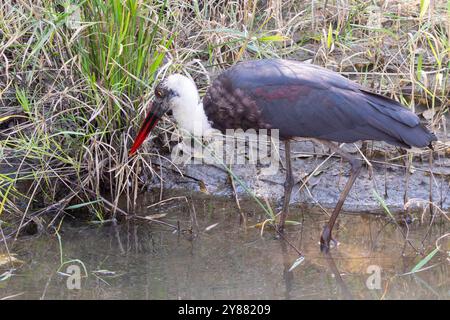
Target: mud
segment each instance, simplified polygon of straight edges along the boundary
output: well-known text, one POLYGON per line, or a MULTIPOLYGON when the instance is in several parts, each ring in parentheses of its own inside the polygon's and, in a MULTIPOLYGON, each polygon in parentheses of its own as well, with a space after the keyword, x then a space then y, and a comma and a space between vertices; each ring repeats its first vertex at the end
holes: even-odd
MULTIPOLYGON (((344 211, 379 213, 383 211, 377 198, 375 192, 383 198, 386 205, 393 211, 402 211, 409 200, 408 208, 422 207, 431 201, 437 206, 447 210, 450 206, 450 159, 443 153, 435 153, 430 166, 430 152, 412 156, 412 162, 408 163, 408 156, 400 157, 399 150, 381 142, 369 142, 367 157, 372 165, 370 169, 366 164, 353 187, 344 205, 344 211)), ((333 208, 349 176, 350 165, 338 157, 326 158, 330 151, 327 147, 317 146, 308 141, 292 142, 292 164, 296 183, 291 198, 291 205, 321 206, 325 208, 333 208), (305 185, 304 179, 316 170, 305 185), (315 170, 321 164, 320 168, 315 170)), ((155 170, 162 178, 155 176, 145 184, 148 189, 161 188, 168 190, 185 190, 203 192, 212 195, 233 197, 234 193, 229 174, 222 165, 188 164, 176 167, 166 159, 161 158, 153 161, 155 170)), ((248 165, 232 165, 231 170, 247 187, 258 196, 280 203, 284 193, 285 170, 281 166, 275 175, 263 175, 263 166, 248 165)), ((234 181, 236 193, 240 199, 250 196, 238 181, 234 181)), ((343 147, 352 154, 358 157, 359 153, 352 144, 343 147)), ((284 145, 281 145, 281 157, 284 164, 284 145)), ((171 158, 169 154, 164 156, 171 158)))

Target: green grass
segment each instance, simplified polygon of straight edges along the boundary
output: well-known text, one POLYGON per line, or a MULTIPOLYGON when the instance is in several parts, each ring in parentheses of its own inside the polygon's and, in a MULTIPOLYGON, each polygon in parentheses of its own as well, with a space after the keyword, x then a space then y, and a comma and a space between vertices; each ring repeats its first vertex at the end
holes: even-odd
POLYGON ((3 123, 14 117, 19 119, 1 142, 2 164, 13 162, 16 170, 2 175, 2 203, 0 215, 7 209, 10 221, 24 223, 24 216, 53 203, 69 193, 76 195, 74 202, 69 208, 75 208, 78 202, 90 206, 98 218, 103 218, 102 209, 92 199, 101 193, 105 183, 110 184, 112 197, 121 193, 133 168, 127 168, 126 177, 108 174, 111 168, 126 163, 127 148, 133 131, 128 131, 138 125, 147 102, 143 97, 150 93, 156 73, 173 38, 171 34, 164 35, 160 31, 159 23, 164 22, 166 1, 156 1, 143 4, 138 1, 82 1, 76 5, 58 7, 57 3, 49 1, 36 1, 34 7, 15 6, 9 1, 2 5, 0 23, 4 27, 3 36, 7 41, 0 49, 8 54, 9 75, 21 80, 12 82, 5 79, 7 86, 2 93, 15 93, 15 98, 8 107, 12 115, 2 118, 3 123), (22 197, 25 202, 20 208, 15 205, 18 196, 11 197, 11 191, 14 186, 23 181, 31 183, 22 197), (40 14, 33 16, 32 9, 40 14))

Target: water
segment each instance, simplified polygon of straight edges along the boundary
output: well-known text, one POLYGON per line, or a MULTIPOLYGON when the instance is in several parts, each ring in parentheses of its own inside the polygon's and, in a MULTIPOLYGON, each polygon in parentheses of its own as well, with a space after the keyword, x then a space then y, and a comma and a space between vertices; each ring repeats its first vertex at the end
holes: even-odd
MULTIPOLYGON (((140 219, 129 219, 118 224, 108 223, 102 225, 65 223, 60 232, 61 246, 56 235, 42 235, 19 239, 8 248, 24 263, 17 266, 13 276, 0 282, 0 298, 11 297, 18 299, 250 299, 341 299, 346 298, 363 299, 450 299, 449 262, 443 253, 438 254, 426 265, 433 267, 413 275, 401 275, 410 271, 424 256, 417 255, 404 238, 398 227, 384 218, 371 215, 341 215, 339 226, 333 235, 340 241, 339 247, 331 250, 332 258, 319 253, 318 241, 321 229, 327 217, 323 214, 293 209, 293 218, 302 224, 287 228, 287 241, 305 254, 305 260, 292 271, 288 271, 299 256, 290 245, 276 237, 273 231, 267 228, 261 237, 260 229, 249 228, 245 232, 234 204, 228 199, 195 198, 188 201, 177 199, 147 210, 145 206, 155 200, 145 195, 135 213, 147 215, 165 212, 163 221, 175 225, 179 224, 183 232, 175 234, 171 228, 140 219), (67 272, 67 267, 75 263, 84 275, 82 262, 88 274, 80 280, 80 289, 68 290, 67 277, 57 271, 67 272), (379 284, 374 277, 367 285, 369 276, 368 267, 375 277, 380 274, 379 284), (76 260, 61 266, 61 247, 63 261, 76 260)), ((434 223, 427 237, 428 224, 416 222, 410 225, 408 237, 412 245, 427 254, 434 249, 436 238, 448 231, 448 224, 434 223)), ((247 225, 252 225, 264 219, 260 209, 251 202, 243 202, 243 209, 251 215, 247 225)), ((7 270, 5 264, 0 270, 0 275, 7 270)), ((5 253, 5 248, 1 247, 0 252, 5 253)))

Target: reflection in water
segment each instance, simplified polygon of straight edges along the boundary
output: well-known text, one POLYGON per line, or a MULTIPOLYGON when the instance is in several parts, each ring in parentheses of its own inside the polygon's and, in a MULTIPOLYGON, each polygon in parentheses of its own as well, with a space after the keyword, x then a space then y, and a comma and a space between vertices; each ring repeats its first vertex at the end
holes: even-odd
POLYGON ((289 271, 291 267, 292 263, 292 262, 288 254, 288 252, 287 243, 284 241, 280 241, 281 250, 283 257, 283 277, 285 284, 285 293, 284 297, 285 299, 289 299, 293 298, 291 296, 292 286, 294 278, 293 276, 293 272, 289 271))
MULTIPOLYGON (((145 204, 152 202, 143 199, 142 206, 135 211, 145 215, 164 212, 168 214, 163 220, 174 225, 179 224, 185 232, 175 232, 170 228, 140 219, 132 219, 117 225, 66 225, 61 231, 63 261, 77 259, 87 268, 88 276, 81 279, 81 290, 67 290, 67 277, 58 272, 61 263, 58 239, 54 236, 42 235, 32 239, 23 238, 10 245, 10 250, 26 263, 16 267, 15 275, 7 280, 0 281, 0 298, 15 295, 19 298, 76 299, 275 299, 436 299, 449 299, 449 264, 443 255, 436 255, 428 265, 434 267, 414 275, 401 275, 410 271, 423 257, 415 253, 410 246, 406 246, 402 234, 383 218, 370 216, 343 216, 334 234, 341 244, 328 255, 320 254, 318 241, 322 226, 327 217, 322 214, 307 212, 296 217, 302 225, 288 227, 286 238, 305 255, 305 261, 291 271, 288 271, 299 255, 291 246, 276 238, 272 230, 266 229, 261 238, 259 229, 244 229, 239 223, 240 215, 233 205, 216 199, 197 199, 190 203, 182 202, 166 203, 164 207, 147 210, 145 204), (381 288, 371 290, 366 286, 368 266, 381 267, 381 288), (190 213, 195 206, 197 228, 190 213), (218 225, 206 231, 213 224, 218 225)), ((435 236, 441 235, 449 227, 436 222, 424 241, 428 226, 411 225, 408 236, 414 246, 428 254, 434 247, 435 236)), ((242 207, 249 215, 249 226, 265 218, 252 203, 242 202, 242 207)), ((65 273, 68 265, 59 270, 65 273)), ((0 268, 0 275, 6 270, 0 268)))
POLYGON ((329 271, 333 274, 336 280, 336 284, 338 285, 341 290, 343 297, 348 300, 354 299, 350 291, 347 286, 343 280, 334 260, 331 253, 330 252, 326 254, 324 254, 324 255, 329 267, 329 271))

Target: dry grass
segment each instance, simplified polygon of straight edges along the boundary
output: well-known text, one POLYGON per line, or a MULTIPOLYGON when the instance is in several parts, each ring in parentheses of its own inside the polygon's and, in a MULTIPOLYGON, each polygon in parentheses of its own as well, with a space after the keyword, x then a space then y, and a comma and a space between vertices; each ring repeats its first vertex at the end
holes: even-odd
MULTIPOLYGON (((82 207, 103 220, 105 213, 114 213, 120 196, 126 196, 131 207, 144 180, 160 173, 153 170, 152 161, 158 163, 159 153, 147 145, 148 152, 129 160, 126 152, 151 98, 155 81, 173 70, 192 74, 203 94, 211 77, 220 70, 241 60, 274 57, 308 60, 335 70, 377 91, 394 97, 425 116, 435 130, 445 130, 445 115, 448 111, 450 52, 450 1, 313 1, 230 1, 226 0, 212 1, 83 1, 80 6, 67 6, 70 1, 22 0, 4 0, 0 5, 0 218, 6 237, 15 236, 24 226, 33 224, 45 228, 56 226, 56 218, 82 207), (51 219, 44 219, 42 213, 51 213, 51 219)), ((167 118, 159 127, 163 142, 172 124, 167 118)))

